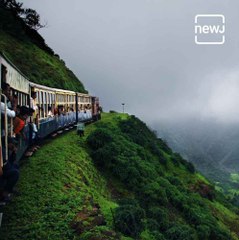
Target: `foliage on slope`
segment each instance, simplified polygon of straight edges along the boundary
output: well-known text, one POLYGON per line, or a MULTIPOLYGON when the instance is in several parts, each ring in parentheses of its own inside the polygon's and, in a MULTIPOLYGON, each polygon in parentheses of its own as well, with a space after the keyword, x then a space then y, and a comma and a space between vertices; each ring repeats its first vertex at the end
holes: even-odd
POLYGON ((60 59, 58 55, 54 54, 53 50, 46 45, 44 39, 34 30, 27 27, 21 19, 17 18, 8 10, 0 8, 0 52, 3 52, 16 67, 33 82, 51 87, 62 88, 82 92, 86 92, 82 83, 77 78, 71 70, 67 68, 63 60, 60 59))
POLYGON ((134 199, 127 199, 120 204, 119 210, 116 210, 115 217, 119 224, 116 228, 123 233, 135 238, 146 235, 151 239, 223 239, 238 239, 239 219, 235 212, 237 209, 229 204, 220 193, 216 192, 213 186, 206 181, 203 177, 196 173, 192 164, 186 161, 178 154, 173 153, 161 139, 157 139, 153 132, 150 131, 143 122, 133 116, 123 120, 117 118, 117 114, 113 121, 108 121, 107 124, 103 121, 97 123, 97 129, 88 137, 87 141, 92 151, 91 155, 97 166, 103 171, 111 172, 111 174, 119 179, 129 189, 134 193, 134 199), (123 224, 128 222, 132 224, 123 224))
POLYGON ((74 131, 52 140, 47 140, 45 145, 32 157, 27 160, 23 160, 20 181, 18 185, 21 195, 14 198, 13 202, 4 209, 3 224, 1 229, 0 239, 9 240, 25 239, 29 240, 42 239, 72 239, 87 240, 117 239, 125 240, 140 239, 144 240, 165 239, 193 239, 197 240, 206 239, 221 239, 225 240, 238 239, 239 219, 236 213, 237 209, 230 205, 221 194, 215 191, 205 178, 196 172, 193 166, 171 151, 163 141, 159 139, 137 118, 115 113, 116 114, 104 114, 101 121, 87 126, 84 139, 77 136, 74 131), (94 210, 99 204, 100 214, 104 216, 105 224, 89 226, 95 218, 94 210))

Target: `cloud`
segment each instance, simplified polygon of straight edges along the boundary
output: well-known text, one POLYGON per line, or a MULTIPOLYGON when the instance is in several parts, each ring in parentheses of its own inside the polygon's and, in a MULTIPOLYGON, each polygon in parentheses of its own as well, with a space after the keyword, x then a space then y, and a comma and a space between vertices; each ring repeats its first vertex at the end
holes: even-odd
POLYGON ((207 80, 211 83, 206 91, 207 91, 207 95, 205 99, 205 106, 203 110, 202 114, 204 118, 209 117, 217 119, 215 120, 230 122, 239 122, 239 107, 238 109, 239 103, 239 69, 237 70, 233 70, 226 72, 218 72, 209 76, 207 80))
POLYGON ((155 121, 176 121, 193 118, 214 119, 224 121, 236 121, 238 112, 237 78, 238 60, 239 51, 238 47, 239 37, 238 29, 239 15, 238 11, 239 5, 238 0, 231 0, 229 5, 226 0, 194 0, 167 1, 159 0, 100 0, 72 0, 68 1, 58 0, 23 0, 25 6, 34 8, 39 12, 43 20, 47 20, 49 27, 40 30, 47 43, 59 54, 83 82, 88 90, 93 94, 99 96, 105 110, 112 109, 122 111, 121 103, 125 102, 125 110, 140 117, 149 123, 155 121), (199 46, 194 43, 194 16, 203 13, 217 13, 224 14, 226 18, 226 44, 221 46, 199 46))

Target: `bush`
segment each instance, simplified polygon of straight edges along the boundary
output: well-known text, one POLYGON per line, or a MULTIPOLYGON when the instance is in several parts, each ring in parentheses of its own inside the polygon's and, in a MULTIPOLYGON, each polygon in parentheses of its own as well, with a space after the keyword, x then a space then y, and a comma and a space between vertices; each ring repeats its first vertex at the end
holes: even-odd
POLYGON ((167 143, 160 138, 158 138, 157 141, 157 143, 161 150, 162 150, 166 153, 171 155, 172 153, 171 147, 170 149, 167 144, 167 143))
POLYGON ((210 227, 205 225, 200 225, 196 227, 197 232, 199 239, 209 240, 210 238, 210 227))
POLYGON ((169 228, 170 223, 167 211, 165 209, 158 207, 150 207, 148 211, 148 216, 151 218, 156 220, 159 226, 159 229, 163 231, 164 231, 169 228))
POLYGON ((165 191, 164 188, 159 185, 159 183, 155 182, 147 184, 146 184, 144 188, 142 189, 142 193, 143 201, 146 203, 152 203, 150 204, 157 203, 162 205, 166 205, 168 202, 167 196, 165 191))
POLYGON ((87 140, 87 144, 91 147, 92 150, 96 150, 104 146, 108 143, 109 143, 113 140, 111 136, 111 132, 106 129, 101 128, 96 130, 88 136, 87 140))
POLYGON ((121 204, 114 212, 115 224, 115 228, 124 234, 128 236, 134 237, 138 237, 143 229, 143 220, 145 216, 145 213, 143 209, 139 206, 135 200, 130 200, 126 199, 125 201, 121 202, 121 204))
POLYGON ((195 169, 194 165, 190 162, 186 162, 186 166, 187 170, 191 173, 195 173, 195 169))
POLYGON ((193 229, 188 226, 189 225, 174 224, 171 228, 167 230, 165 234, 167 239, 170 240, 193 240, 197 239, 196 235, 193 229))

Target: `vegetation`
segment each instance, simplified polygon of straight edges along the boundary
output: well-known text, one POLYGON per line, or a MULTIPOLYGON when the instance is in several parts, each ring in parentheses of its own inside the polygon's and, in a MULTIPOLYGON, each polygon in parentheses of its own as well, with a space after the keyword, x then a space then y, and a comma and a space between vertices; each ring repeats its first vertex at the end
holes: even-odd
POLYGON ((29 8, 25 9, 21 6, 23 6, 23 3, 19 3, 15 0, 1 0, 0 3, 0 5, 1 7, 11 11, 12 14, 17 18, 22 20, 26 25, 27 26, 33 29, 37 30, 45 26, 40 23, 40 17, 38 13, 34 10, 29 8))
MULTIPOLYGON (((126 187, 126 188, 134 193, 133 201, 135 202, 131 208, 124 204, 119 203, 120 206, 115 211, 116 218, 120 218, 123 223, 117 228, 123 233, 127 235, 136 237, 142 235, 142 221, 134 221, 134 228, 130 230, 125 225, 128 221, 132 222, 139 214, 141 208, 145 211, 145 216, 144 220, 145 224, 144 229, 148 234, 156 239, 172 239, 233 239, 236 232, 232 233, 233 229, 234 219, 238 219, 238 215, 234 215, 229 224, 217 214, 218 210, 214 204, 221 201, 224 205, 226 201, 221 195, 215 191, 214 187, 207 182, 198 177, 193 165, 185 160, 178 154, 173 152, 147 128, 145 124, 135 117, 131 116, 123 120, 115 117, 114 120, 106 124, 102 122, 97 123, 97 129, 88 136, 87 142, 91 149, 91 155, 95 163, 101 171, 110 173, 118 178, 126 187), (133 213, 128 210, 132 209, 133 213)), ((236 211, 235 207, 225 204, 229 211, 236 211)), ((118 116, 118 114, 112 114, 118 116)))
POLYGON ((66 67, 64 61, 59 58, 59 56, 54 53, 52 49, 47 46, 44 40, 35 29, 30 28, 21 18, 17 17, 13 11, 0 5, 0 52, 4 53, 9 60, 25 75, 29 78, 30 81, 52 87, 67 89, 82 92, 87 92, 84 88, 83 84, 79 81, 72 71, 66 67))
POLYGON ((148 129, 146 125, 135 117, 116 113, 108 114, 104 113, 101 121, 87 126, 85 136, 81 139, 74 131, 53 140, 47 140, 45 145, 32 157, 22 161, 20 182, 17 189, 21 192, 5 210, 0 238, 5 240, 28 239, 79 239, 83 240, 104 239, 120 239, 124 240, 137 239, 147 240, 190 239, 196 240, 207 239, 238 239, 239 218, 236 213, 238 209, 229 204, 222 194, 218 193, 200 174, 188 168, 188 163, 177 154, 172 153, 170 149, 148 129))

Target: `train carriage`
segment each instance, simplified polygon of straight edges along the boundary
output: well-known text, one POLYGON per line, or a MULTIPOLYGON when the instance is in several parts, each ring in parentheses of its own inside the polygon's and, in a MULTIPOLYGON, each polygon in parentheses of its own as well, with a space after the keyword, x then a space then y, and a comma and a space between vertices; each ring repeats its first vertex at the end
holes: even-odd
MULTIPOLYGON (((36 107, 35 110, 35 118, 31 117, 23 130, 26 137, 26 139, 20 138, 18 148, 17 158, 20 159, 28 147, 31 141, 33 135, 32 131, 35 131, 32 125, 36 124, 37 128, 37 134, 41 139, 52 133, 73 125, 79 121, 85 122, 88 121, 97 120, 99 115, 99 101, 97 97, 93 97, 87 94, 79 93, 72 91, 49 87, 31 82, 17 67, 8 60, 4 54, 0 54, 1 74, 1 83, 4 82, 8 83, 11 87, 12 96, 17 97, 19 106, 33 107, 32 104, 33 101, 32 94, 35 93, 34 103, 36 107)), ((6 144, 7 142, 7 136, 14 137, 12 123, 11 119, 10 126, 1 126, 8 134, 5 139, 6 144)), ((7 119, 6 115, 1 114, 0 117, 7 119)))
MULTIPOLYGON (((25 106, 29 105, 29 90, 30 88, 29 83, 29 79, 23 74, 21 72, 17 67, 12 64, 10 60, 3 55, 5 54, 1 54, 0 56, 1 72, 1 84, 2 86, 2 82, 8 83, 11 87, 11 93, 12 97, 17 97, 18 101, 18 105, 25 106)), ((1 126, 1 133, 3 128, 5 134, 5 139, 6 153, 7 156, 8 141, 9 136, 10 138, 14 137, 13 128, 13 119, 8 119, 5 113, 5 116, 1 114, 1 118, 5 118, 5 122, 4 126, 1 126)), ((26 124, 25 128, 23 130, 25 136, 28 136, 24 139, 19 137, 18 144, 18 151, 17 156, 21 157, 26 150, 29 144, 29 126, 26 124)), ((1 93, 1 98, 6 97, 1 93)), ((6 155, 6 159, 8 158, 8 155, 7 157, 6 155)), ((1 141, 1 145, 2 147, 2 143, 1 141)))

